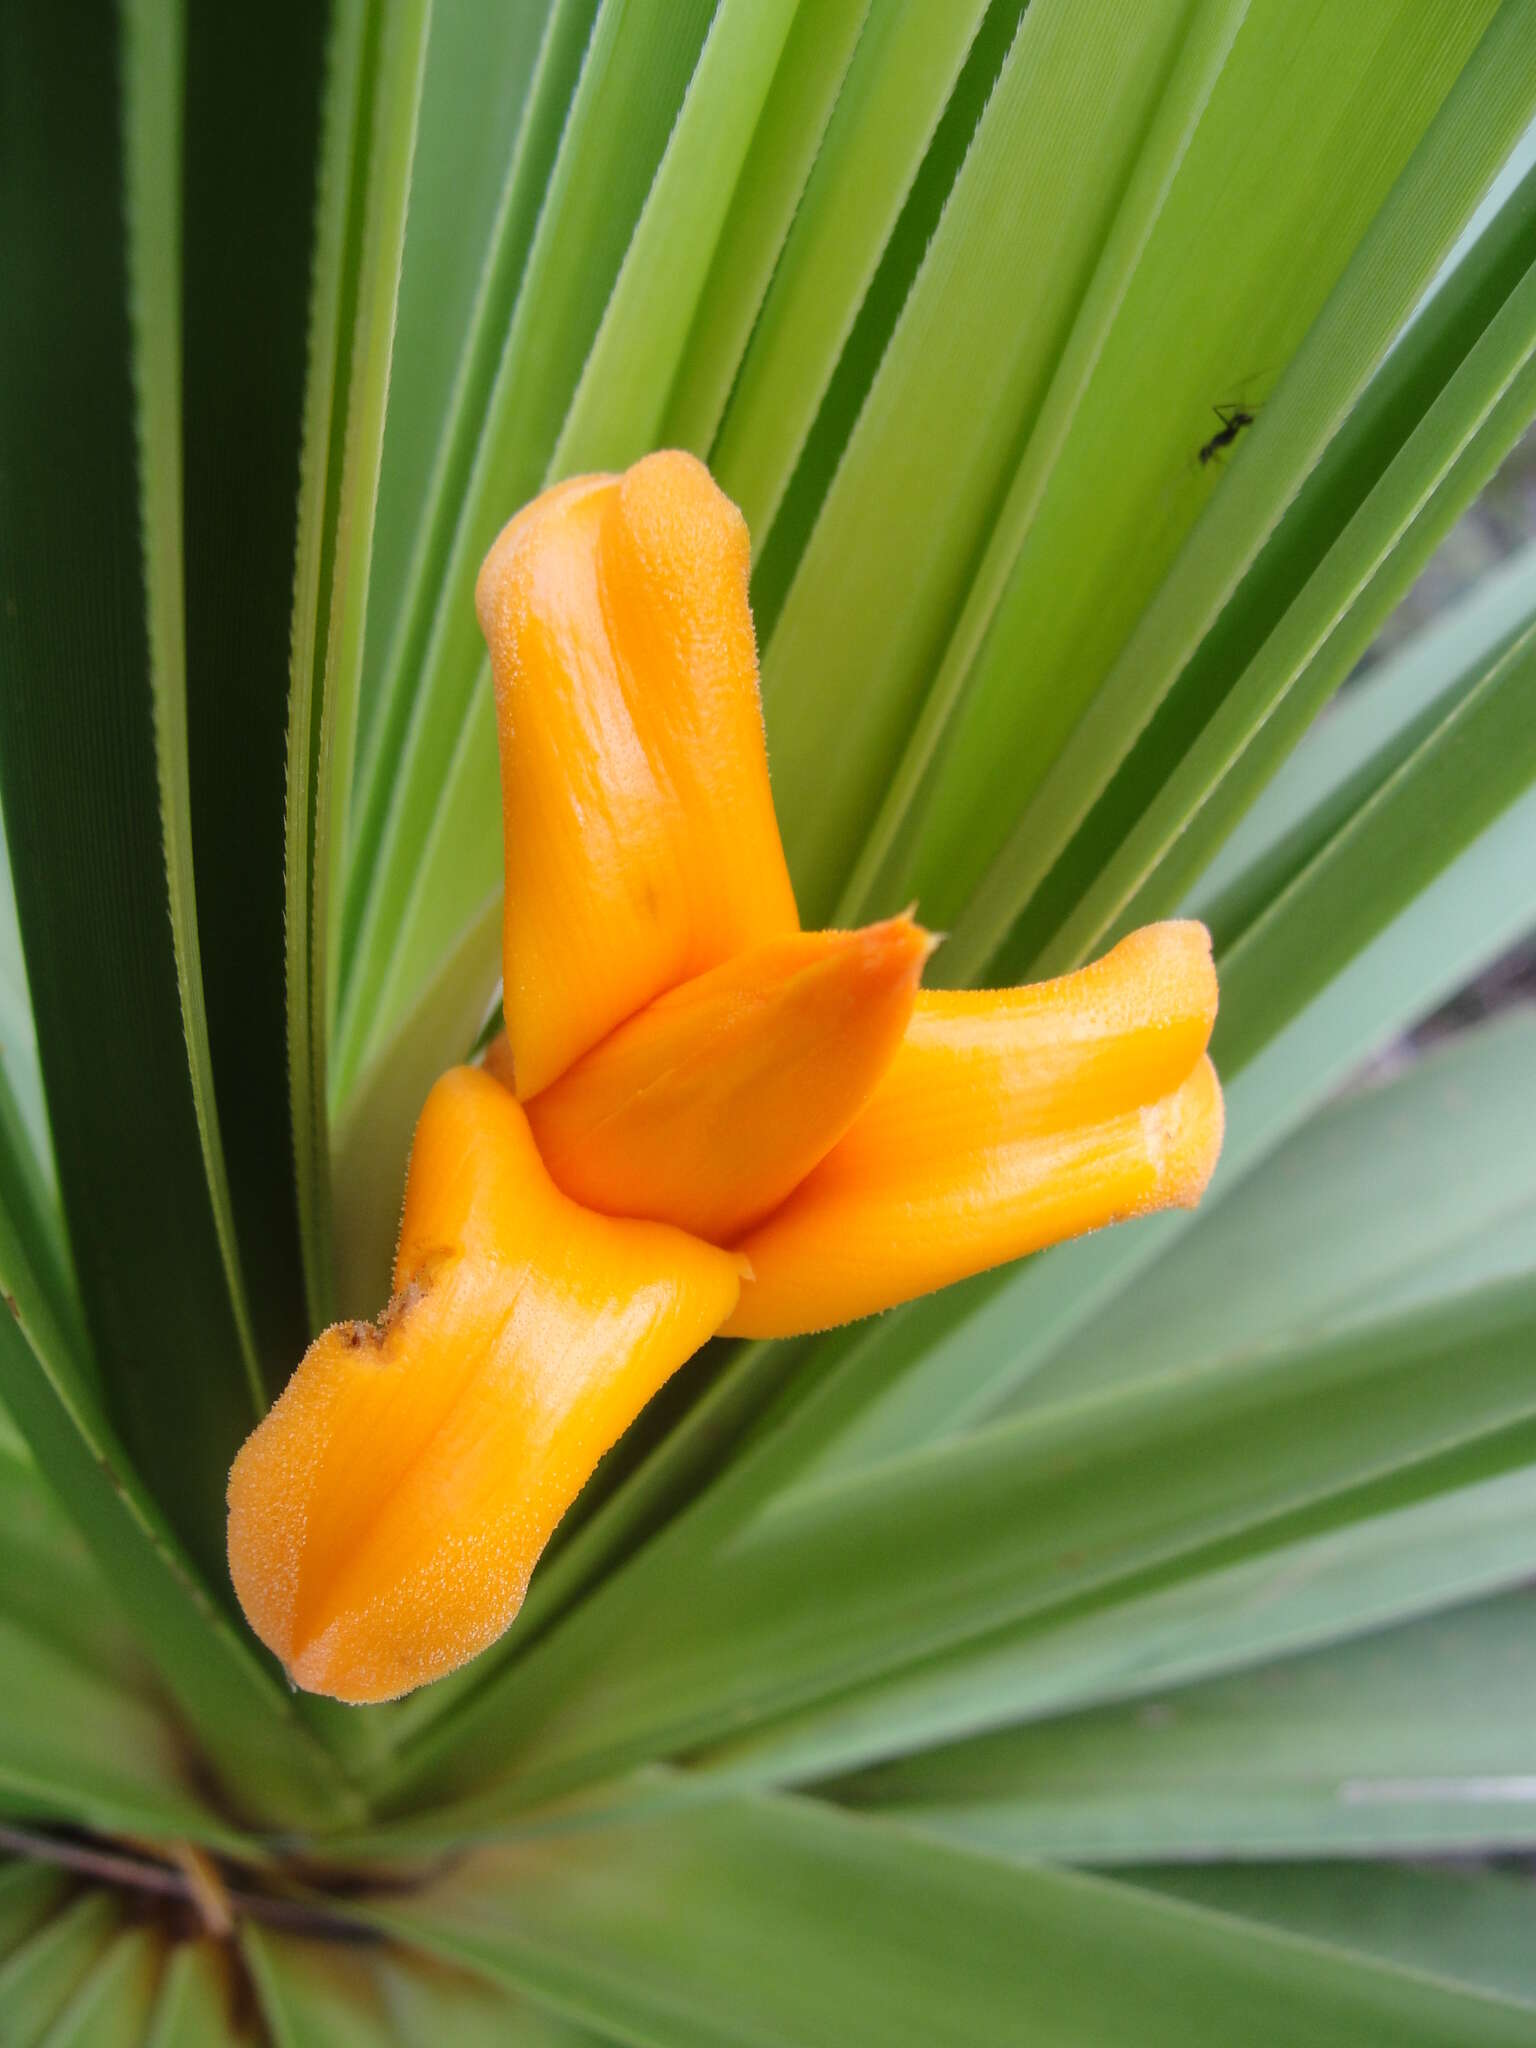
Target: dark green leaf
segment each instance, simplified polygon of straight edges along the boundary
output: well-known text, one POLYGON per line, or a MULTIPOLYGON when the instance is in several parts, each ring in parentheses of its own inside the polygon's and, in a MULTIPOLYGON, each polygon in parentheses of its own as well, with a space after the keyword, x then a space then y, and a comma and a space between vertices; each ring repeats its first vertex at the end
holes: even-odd
POLYGON ((0 695, 0 787, 65 1214, 107 1398, 124 1437, 205 1569, 221 1570, 224 1471, 254 1412, 221 1255, 189 1075, 164 861, 144 589, 138 572, 140 498, 122 224, 124 212, 117 11, 98 0, 87 22, 33 7, 7 9, 0 33, 0 235, 9 253, 0 342, 8 373, 0 386, 0 659, 11 682, 0 695))

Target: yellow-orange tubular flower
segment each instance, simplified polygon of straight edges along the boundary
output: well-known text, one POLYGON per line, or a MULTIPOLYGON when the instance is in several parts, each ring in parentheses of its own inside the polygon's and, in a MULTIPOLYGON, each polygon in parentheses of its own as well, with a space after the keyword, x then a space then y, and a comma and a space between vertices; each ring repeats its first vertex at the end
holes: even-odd
POLYGON ((341 1325, 321 1335, 235 1462, 229 1486, 230 1571, 250 1622, 300 1685, 355 1702, 388 1699, 466 1662, 512 1622, 547 1537, 602 1455, 656 1390, 713 1333, 776 1336, 827 1328, 1120 1218, 1200 1199, 1222 1142, 1222 1099, 1206 1050, 1217 1002, 1208 938, 1200 925, 1173 922, 1134 933, 1093 966, 1037 988, 952 994, 918 990, 931 939, 907 915, 855 932, 801 933, 770 799, 741 518, 693 457, 662 452, 620 475, 577 479, 548 492, 507 526, 482 567, 476 598, 496 680, 505 822, 504 1032, 480 1069, 453 1069, 431 1091, 415 1136, 391 1301, 376 1325, 341 1325))

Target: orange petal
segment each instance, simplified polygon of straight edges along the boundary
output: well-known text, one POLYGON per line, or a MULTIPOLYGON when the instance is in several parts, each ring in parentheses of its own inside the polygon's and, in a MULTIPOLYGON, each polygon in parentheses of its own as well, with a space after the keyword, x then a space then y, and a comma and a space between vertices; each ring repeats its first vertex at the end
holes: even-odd
POLYGON ((772 942, 669 991, 623 1025, 526 1106, 545 1165, 567 1194, 597 1210, 670 1222, 718 1243, 728 1242, 783 1201, 850 1125, 901 1044, 931 941, 907 916, 858 931, 805 934, 772 942))
POLYGON ((547 1179, 517 1101, 486 1074, 462 1068, 443 1076, 427 1101, 413 1151, 395 1297, 378 1325, 338 1325, 317 1339, 270 1413, 239 1452, 229 1479, 229 1560, 234 1585, 251 1624, 301 1686, 355 1702, 388 1699, 455 1668, 491 1642, 514 1619, 541 1547, 601 1456, 671 1373, 710 1335, 734 1304, 740 1279, 735 1257, 664 1226, 594 1217, 567 1200, 547 1179))
POLYGON ((782 1336, 824 1328, 882 1309, 1057 1241, 1159 1207, 1198 1202, 1219 1154, 1223 1124, 1220 1088, 1204 1051, 1215 1015, 1217 993, 1208 935, 1199 924, 1170 923, 1137 931, 1096 964, 1057 981, 1006 992, 920 994, 904 1045, 865 1109, 839 1144, 786 1202, 738 1245, 752 1265, 727 1335, 782 1336))
POLYGON ((476 603, 496 675, 505 841, 504 1004, 519 1096, 532 1097, 635 1010, 674 985, 799 925, 769 790, 748 587, 749 546, 744 521, 694 457, 662 452, 617 477, 584 478, 558 487, 524 510, 498 537, 479 574, 476 603))

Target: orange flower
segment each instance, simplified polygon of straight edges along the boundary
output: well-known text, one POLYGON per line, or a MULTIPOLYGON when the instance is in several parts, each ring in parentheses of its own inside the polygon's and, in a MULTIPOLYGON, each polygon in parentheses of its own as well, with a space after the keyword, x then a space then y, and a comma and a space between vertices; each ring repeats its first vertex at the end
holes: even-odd
POLYGON ((482 568, 476 597, 497 684, 505 833, 504 1032, 480 1069, 453 1069, 432 1089, 415 1135, 392 1300, 377 1325, 341 1325, 321 1335, 235 1462, 228 1487, 230 1571, 250 1622, 300 1685, 350 1701, 385 1700, 457 1667, 510 1625, 547 1537, 602 1455, 669 1375, 712 1335, 781 1336, 832 1327, 1121 1217, 1199 1200, 1221 1147, 1222 1096, 1205 1050, 1217 1005, 1208 934, 1189 922, 1146 928, 1086 970, 1030 989, 953 995, 918 990, 931 939, 907 915, 851 933, 801 933, 771 803, 748 596, 748 539, 741 517, 691 456, 663 452, 618 477, 579 478, 545 494, 505 528, 482 568))

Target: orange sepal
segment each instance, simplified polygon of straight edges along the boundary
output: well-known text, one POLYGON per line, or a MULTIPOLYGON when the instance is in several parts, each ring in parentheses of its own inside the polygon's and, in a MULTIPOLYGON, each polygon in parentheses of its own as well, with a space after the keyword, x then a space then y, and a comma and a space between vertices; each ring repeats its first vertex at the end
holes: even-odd
MULTIPOLYGON (((803 934, 772 942, 675 988, 629 1020, 525 1107, 547 1170, 568 1195, 599 1211, 670 1222, 719 1244, 729 1242, 781 1203, 851 1125, 901 1043, 932 941, 905 916, 856 931, 803 934)), ((495 1072, 505 1074, 505 1054, 497 1051, 495 1072)))
POLYGON ((1208 935, 1197 923, 1169 923, 1138 931, 1082 972, 1021 990, 920 994, 903 1046, 873 1096, 844 1138, 776 1212, 739 1242, 752 1270, 725 1334, 778 1337, 830 1327, 910 1299, 1062 1239, 1160 1207, 1195 1204, 1215 1167, 1224 1126, 1220 1088, 1205 1052, 1218 998, 1208 935))
POLYGON ((770 794, 747 585, 750 547, 742 517, 693 456, 664 452, 645 458, 622 476, 578 479, 543 495, 507 525, 481 567, 475 597, 496 680, 505 836, 504 1007, 519 1097, 529 1098, 654 996, 746 950, 799 926, 770 794))
POLYGON ((542 1546, 600 1457, 669 1376, 708 1338, 736 1302, 739 1260, 667 1226, 594 1217, 567 1199, 546 1176, 517 1101, 487 1074, 463 1068, 445 1074, 428 1097, 413 1149, 393 1301, 377 1325, 341 1324, 315 1340, 281 1397, 239 1453, 229 1478, 229 1562, 234 1585, 250 1623, 301 1686, 352 1702, 386 1700, 454 1669, 489 1644, 514 1619, 542 1546))

